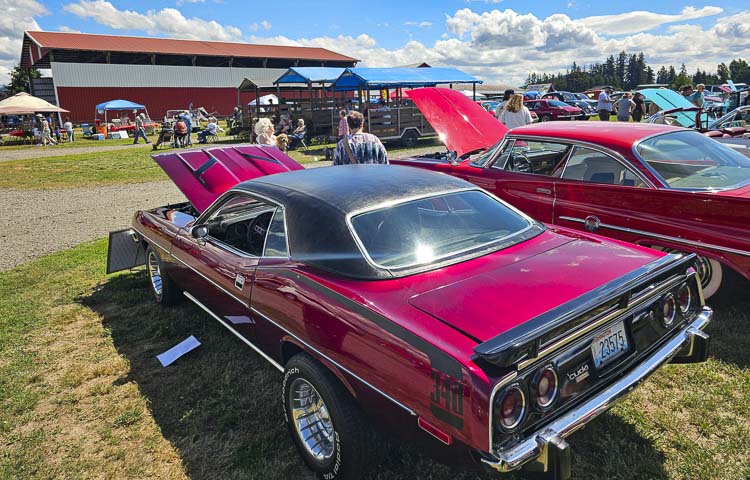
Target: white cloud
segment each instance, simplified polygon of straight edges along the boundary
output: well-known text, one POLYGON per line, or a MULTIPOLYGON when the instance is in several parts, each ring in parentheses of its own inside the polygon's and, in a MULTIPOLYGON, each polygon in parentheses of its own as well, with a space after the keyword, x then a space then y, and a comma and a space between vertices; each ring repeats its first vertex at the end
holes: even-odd
POLYGON ((64 6, 65 10, 81 18, 89 18, 100 24, 118 30, 140 30, 152 35, 161 34, 175 38, 202 40, 229 41, 241 40, 242 32, 239 28, 228 25, 224 25, 212 20, 205 20, 197 17, 187 18, 178 10, 173 8, 165 8, 158 11, 150 10, 145 13, 141 13, 129 10, 119 10, 111 3, 105 0, 79 0, 79 2, 64 6))
POLYGON ((426 21, 417 22, 415 21, 408 21, 403 23, 404 26, 413 26, 423 28, 427 28, 433 26, 432 22, 426 21))
POLYGON ((19 61, 22 45, 23 31, 28 30, 41 30, 34 17, 49 14, 44 5, 34 0, 0 0, 0 38, 0 86, 9 83, 9 73, 19 61))
POLYGON ((603 35, 622 35, 648 31, 665 24, 687 21, 722 14, 723 8, 708 5, 699 9, 687 5, 678 15, 661 14, 647 11, 633 11, 614 15, 594 16, 583 18, 577 21, 603 35))
POLYGON ((249 27, 251 31, 256 32, 260 30, 261 29, 266 30, 266 31, 271 29, 272 27, 271 23, 266 20, 263 20, 259 23, 255 22, 250 25, 249 27))
POLYGON ((70 33, 82 33, 81 31, 70 27, 65 25, 62 25, 58 27, 57 31, 61 32, 70 33))
POLYGON ((177 0, 176 3, 177 6, 181 6, 185 4, 186 3, 202 3, 206 1, 204 0, 177 0))

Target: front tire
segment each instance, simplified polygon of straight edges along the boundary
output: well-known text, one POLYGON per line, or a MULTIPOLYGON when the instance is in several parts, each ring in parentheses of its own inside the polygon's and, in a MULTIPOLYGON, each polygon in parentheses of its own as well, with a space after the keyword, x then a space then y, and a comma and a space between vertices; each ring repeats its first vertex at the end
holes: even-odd
POLYGON ((151 291, 154 296, 156 303, 166 306, 174 305, 180 299, 179 291, 165 269, 162 261, 157 251, 150 245, 146 250, 146 265, 151 287, 151 291))
POLYGON ((540 117, 540 121, 543 122, 547 122, 552 120, 552 117, 549 115, 544 115, 540 117))
POLYGON ((373 437, 371 430, 358 406, 348 392, 330 372, 305 353, 300 353, 289 360, 286 366, 282 390, 282 397, 286 421, 294 443, 307 466, 316 473, 319 478, 327 480, 338 479, 360 479, 372 457, 373 437))

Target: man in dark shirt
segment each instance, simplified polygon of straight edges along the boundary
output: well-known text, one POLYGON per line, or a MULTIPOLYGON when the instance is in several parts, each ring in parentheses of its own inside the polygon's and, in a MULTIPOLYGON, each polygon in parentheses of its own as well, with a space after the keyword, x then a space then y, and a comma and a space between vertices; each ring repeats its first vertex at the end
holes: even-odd
POLYGON ((363 114, 353 111, 348 114, 346 118, 350 133, 339 141, 334 152, 333 159, 333 165, 360 164, 387 164, 388 162, 386 150, 379 138, 374 135, 362 132, 364 120, 363 114))

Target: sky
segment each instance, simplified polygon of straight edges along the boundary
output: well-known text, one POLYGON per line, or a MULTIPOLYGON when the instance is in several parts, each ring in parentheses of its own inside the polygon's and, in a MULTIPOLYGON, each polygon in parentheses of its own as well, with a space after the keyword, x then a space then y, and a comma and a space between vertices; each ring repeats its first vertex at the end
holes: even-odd
POLYGON ((19 60, 23 30, 63 31, 323 47, 361 60, 360 66, 397 66, 425 62, 435 66, 455 66, 489 83, 521 85, 529 72, 557 73, 575 63, 586 65, 604 60, 609 54, 643 52, 651 66, 686 64, 690 74, 698 68, 715 71, 718 63, 750 55, 750 2, 691 2, 632 0, 626 3, 613 2, 501 0, 390 0, 349 2, 286 0, 279 2, 239 0, 67 0, 0 0, 0 84, 8 83, 8 72, 19 60))

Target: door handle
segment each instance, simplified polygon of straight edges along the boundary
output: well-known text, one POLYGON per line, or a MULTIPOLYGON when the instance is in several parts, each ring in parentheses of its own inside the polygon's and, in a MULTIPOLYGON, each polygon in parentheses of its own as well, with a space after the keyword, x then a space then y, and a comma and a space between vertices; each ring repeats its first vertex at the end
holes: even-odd
POLYGON ((543 188, 536 188, 536 192, 542 194, 549 195, 553 194, 552 193, 551 189, 543 188))

